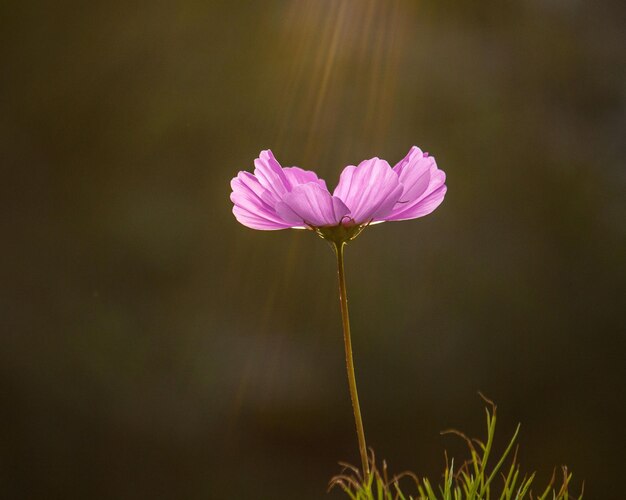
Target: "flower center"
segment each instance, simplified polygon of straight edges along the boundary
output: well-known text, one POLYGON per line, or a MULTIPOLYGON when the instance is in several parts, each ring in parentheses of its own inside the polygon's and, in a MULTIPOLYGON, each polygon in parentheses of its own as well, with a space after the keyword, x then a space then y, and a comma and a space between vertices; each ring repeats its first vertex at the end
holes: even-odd
POLYGON ((342 224, 331 226, 315 227, 314 230, 320 237, 330 242, 337 244, 347 243, 355 239, 368 224, 364 224, 346 226, 342 224))

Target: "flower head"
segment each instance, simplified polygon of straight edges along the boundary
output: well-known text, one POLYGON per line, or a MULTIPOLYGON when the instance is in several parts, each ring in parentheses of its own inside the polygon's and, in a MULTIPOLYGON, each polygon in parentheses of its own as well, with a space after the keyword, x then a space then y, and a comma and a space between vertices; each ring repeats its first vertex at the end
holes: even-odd
POLYGON ((365 226, 371 223, 412 219, 429 214, 442 202, 446 192, 445 173, 437 168, 435 159, 414 146, 403 159, 392 168, 386 161, 376 158, 362 161, 358 166, 348 165, 341 174, 338 184, 331 195, 324 181, 313 172, 294 167, 282 168, 270 150, 263 151, 255 161, 254 174, 242 171, 231 182, 232 192, 230 198, 234 204, 233 213, 240 223, 250 228, 262 230, 276 230, 290 228, 307 228, 315 230, 323 237, 330 239, 330 234, 350 240, 365 226))

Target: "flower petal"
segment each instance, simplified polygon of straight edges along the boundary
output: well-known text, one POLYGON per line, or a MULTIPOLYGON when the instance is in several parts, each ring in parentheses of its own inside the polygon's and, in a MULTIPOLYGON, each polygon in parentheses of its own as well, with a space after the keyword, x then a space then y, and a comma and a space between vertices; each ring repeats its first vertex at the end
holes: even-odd
POLYGON ((319 179, 316 173, 311 171, 304 170, 298 167, 285 167, 283 171, 292 188, 300 184, 311 182, 316 182, 320 184, 320 186, 327 190, 326 184, 323 179, 319 179))
POLYGON ((405 209, 407 203, 415 202, 426 190, 429 184, 431 169, 433 165, 436 170, 436 164, 433 157, 424 154, 420 148, 413 146, 405 158, 398 163, 393 169, 398 176, 400 182, 404 188, 402 196, 398 203, 403 203, 405 209))
POLYGON ((292 191, 286 194, 281 202, 276 205, 276 211, 284 220, 294 225, 306 225, 316 227, 338 225, 349 212, 348 207, 338 198, 333 196, 317 182, 310 182, 293 187, 292 191))
POLYGON ((291 190, 291 185, 284 171, 270 150, 265 150, 260 153, 259 158, 255 159, 254 163, 255 167, 254 174, 261 184, 270 194, 276 202, 280 201, 283 195, 291 190))
POLYGON ((341 174, 339 183, 334 191, 333 195, 341 199, 350 208, 350 216, 358 225, 373 220, 382 219, 389 214, 400 197, 403 189, 399 181, 398 176, 391 168, 387 162, 378 158, 373 158, 361 162, 358 167, 352 166, 346 167, 341 174))
POLYGON ((236 178, 232 179, 231 183, 232 191, 230 197, 235 206, 233 212, 238 221, 247 226, 256 229, 284 229, 292 226, 283 220, 276 212, 272 204, 273 197, 261 185, 256 177, 247 172, 240 172, 236 178))
POLYGON ((395 206, 393 212, 384 219, 390 221, 395 221, 412 219, 421 217, 429 214, 437 208, 442 202, 447 191, 447 187, 445 184, 446 175, 442 170, 437 169, 436 164, 430 170, 430 177, 428 186, 424 192, 416 199, 403 204, 399 203, 395 206))
POLYGON ((258 230, 277 230, 286 229, 292 227, 291 225, 286 225, 272 222, 248 211, 247 210, 235 205, 233 208, 233 213, 238 222, 247 227, 258 230))

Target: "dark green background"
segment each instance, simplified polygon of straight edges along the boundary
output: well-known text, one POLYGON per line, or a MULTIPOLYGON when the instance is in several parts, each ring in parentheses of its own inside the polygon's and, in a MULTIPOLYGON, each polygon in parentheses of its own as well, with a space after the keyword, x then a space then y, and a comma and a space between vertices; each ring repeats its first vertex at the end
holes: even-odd
POLYGON ((338 471, 337 460, 359 461, 345 374, 333 255, 324 242, 305 231, 257 232, 238 225, 231 213, 229 180, 269 147, 282 163, 316 170, 334 186, 342 167, 376 155, 397 162, 414 143, 431 153, 448 175, 448 196, 441 207, 425 219, 372 227, 347 249, 347 269, 358 380, 368 441, 395 471, 410 469, 436 480, 444 465, 444 447, 461 459, 459 440, 438 433, 453 426, 475 436, 484 433, 479 389, 499 404, 501 446, 518 421, 522 422, 520 461, 544 483, 554 467, 566 463, 574 471, 576 488, 584 478, 589 499, 622 499, 624 454, 624 370, 626 51, 624 3, 545 0, 506 2, 414 2, 407 0, 281 0, 245 2, 207 0, 172 2, 3 2, 0 6, 0 148, 2 204, 0 375, 0 497, 5 498, 162 498, 323 499, 327 480, 338 471))

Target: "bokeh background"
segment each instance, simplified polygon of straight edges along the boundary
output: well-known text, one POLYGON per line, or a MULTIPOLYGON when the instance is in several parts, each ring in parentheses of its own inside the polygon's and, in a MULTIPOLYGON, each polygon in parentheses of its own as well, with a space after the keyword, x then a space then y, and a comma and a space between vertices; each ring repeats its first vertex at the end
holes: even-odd
POLYGON ((0 378, 0 497, 5 498, 165 498, 310 499, 343 497, 324 491, 340 460, 359 462, 345 373, 333 254, 324 242, 307 231, 258 232, 237 224, 231 213, 229 180, 240 170, 250 170, 260 149, 271 148, 282 163, 317 170, 333 187, 343 166, 377 155, 396 163, 414 143, 433 154, 448 175, 448 196, 429 218, 372 227, 347 249, 347 269, 358 380, 368 442, 395 472, 410 469, 437 480, 444 466, 444 448, 461 460, 464 455, 458 439, 438 434, 451 426, 480 437, 485 429, 480 390, 499 404, 500 450, 518 421, 522 422, 520 461, 544 483, 557 465, 568 464, 590 499, 623 499, 626 208, 625 204, 626 70, 625 3, 617 1, 535 0, 508 2, 433 2, 402 0, 274 0, 250 2, 179 1, 0 3, 0 147, 2 204, 0 378))

